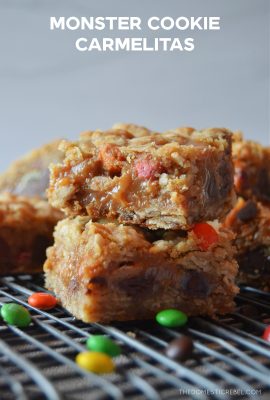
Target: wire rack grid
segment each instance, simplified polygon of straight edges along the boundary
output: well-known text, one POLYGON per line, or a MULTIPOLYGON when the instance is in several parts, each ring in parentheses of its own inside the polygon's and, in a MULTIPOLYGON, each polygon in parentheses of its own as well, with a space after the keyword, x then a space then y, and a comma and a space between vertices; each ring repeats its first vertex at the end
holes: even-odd
POLYGON ((262 332, 270 322, 270 295, 248 287, 243 287, 237 298, 237 307, 235 313, 214 321, 203 318, 191 318, 185 328, 177 329, 169 329, 160 326, 153 321, 140 321, 124 323, 116 323, 111 326, 96 323, 85 324, 75 319, 65 310, 59 306, 47 312, 35 309, 27 303, 28 296, 34 292, 44 291, 42 276, 21 275, 17 277, 0 277, 0 305, 13 301, 25 306, 30 310, 33 322, 29 327, 22 329, 8 325, 4 321, 0 321, 0 400, 51 400, 148 399, 258 399, 270 399, 270 343, 261 338, 262 332), (86 351, 85 341, 92 334, 105 334, 115 340, 122 348, 122 354, 115 359, 116 369, 114 373, 103 375, 96 375, 80 368, 74 361, 78 352, 86 351), (182 335, 187 335, 193 338, 194 351, 190 358, 184 362, 179 362, 167 357, 164 350, 173 339, 182 335))

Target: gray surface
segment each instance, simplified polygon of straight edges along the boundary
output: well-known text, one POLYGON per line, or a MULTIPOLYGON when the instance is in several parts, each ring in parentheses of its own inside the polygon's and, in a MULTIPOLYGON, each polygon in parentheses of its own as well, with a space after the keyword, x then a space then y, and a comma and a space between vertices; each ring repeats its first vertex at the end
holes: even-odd
POLYGON ((0 36, 1 46, 0 77, 0 119, 1 147, 0 170, 4 169, 10 161, 26 151, 55 137, 74 137, 83 129, 106 128, 119 121, 133 121, 160 130, 182 125, 190 125, 200 128, 210 126, 223 126, 244 131, 248 137, 258 139, 265 143, 269 142, 269 0, 139 0, 135 1, 117 0, 78 0, 0 0, 0 36), (75 39, 81 36, 80 32, 49 32, 49 19, 50 15, 81 16, 101 15, 106 16, 139 16, 143 19, 150 16, 209 15, 222 16, 222 28, 220 32, 201 32, 195 35, 197 47, 193 53, 79 53, 74 48, 75 39))

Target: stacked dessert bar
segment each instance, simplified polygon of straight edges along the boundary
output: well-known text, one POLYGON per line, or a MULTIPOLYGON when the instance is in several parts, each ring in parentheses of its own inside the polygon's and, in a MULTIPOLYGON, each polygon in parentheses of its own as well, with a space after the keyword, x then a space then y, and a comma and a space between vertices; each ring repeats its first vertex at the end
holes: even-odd
POLYGON ((77 142, 62 142, 61 149, 65 155, 64 161, 51 166, 50 186, 48 192, 49 200, 52 206, 65 212, 66 218, 57 224, 54 235, 54 245, 47 250, 47 260, 44 267, 47 288, 53 290, 64 306, 76 317, 86 322, 141 319, 150 318, 163 308, 178 308, 190 315, 204 314, 211 316, 232 311, 233 299, 238 290, 234 283, 237 269, 232 242, 233 235, 217 219, 224 217, 234 204, 233 167, 231 155, 231 133, 224 129, 212 129, 201 131, 185 128, 160 134, 138 126, 121 124, 106 132, 96 131, 83 133, 77 142))
POLYGON ((239 264, 239 271, 238 282, 244 284, 254 286, 264 290, 270 290, 270 147, 264 147, 258 143, 244 140, 241 134, 235 134, 233 137, 233 160, 235 168, 235 186, 238 197, 237 203, 225 220, 225 226, 233 230, 236 234, 235 243, 237 250, 237 257, 239 264))

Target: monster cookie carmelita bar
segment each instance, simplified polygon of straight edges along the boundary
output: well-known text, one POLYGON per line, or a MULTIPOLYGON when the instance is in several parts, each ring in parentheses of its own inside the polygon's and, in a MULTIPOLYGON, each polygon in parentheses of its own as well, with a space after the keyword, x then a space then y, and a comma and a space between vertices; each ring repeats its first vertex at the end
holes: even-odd
POLYGON ((53 243, 52 233, 55 225, 63 214, 49 206, 47 201, 36 198, 29 198, 7 194, 0 194, 0 274, 27 273, 41 272, 46 254, 46 248, 53 243))
POLYGON ((72 143, 66 141, 62 143, 61 148, 65 153, 64 161, 51 167, 51 176, 48 194, 52 206, 65 211, 67 215, 89 215, 94 221, 104 217, 128 224, 134 224, 152 229, 189 229, 195 222, 211 220, 224 216, 230 210, 234 198, 233 185, 233 168, 231 158, 231 133, 224 129, 211 129, 200 131, 185 128, 161 134, 144 132, 140 129, 136 131, 133 124, 129 130, 128 125, 124 125, 125 129, 115 129, 105 132, 98 131, 85 133, 81 136, 78 142, 72 143))
POLYGON ((86 322, 141 319, 152 318, 158 311, 168 308, 178 308, 190 315, 206 315, 213 316, 230 312, 233 308, 233 299, 238 290, 234 283, 234 279, 237 272, 237 264, 233 257, 234 251, 231 245, 232 234, 217 224, 210 225, 205 223, 196 224, 193 230, 188 232, 179 231, 151 230, 107 222, 95 223, 88 217, 80 216, 59 221, 54 234, 55 244, 47 250, 47 260, 44 267, 47 288, 54 291, 64 307, 76 317, 86 322))

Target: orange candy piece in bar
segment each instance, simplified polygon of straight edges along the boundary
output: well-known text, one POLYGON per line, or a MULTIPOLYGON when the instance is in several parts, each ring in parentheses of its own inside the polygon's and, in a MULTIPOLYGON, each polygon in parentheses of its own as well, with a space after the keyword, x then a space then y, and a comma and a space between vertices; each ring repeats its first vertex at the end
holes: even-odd
POLYGON ((206 251, 207 251, 210 246, 218 242, 219 238, 219 236, 215 229, 210 225, 207 223, 197 223, 193 228, 193 232, 198 239, 199 241, 199 246, 201 250, 206 251))

